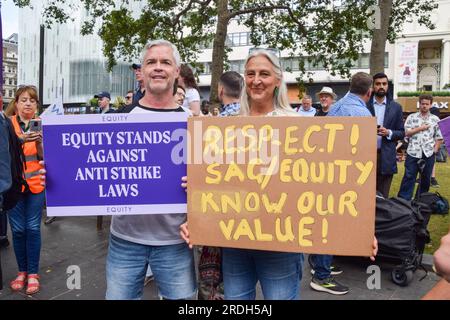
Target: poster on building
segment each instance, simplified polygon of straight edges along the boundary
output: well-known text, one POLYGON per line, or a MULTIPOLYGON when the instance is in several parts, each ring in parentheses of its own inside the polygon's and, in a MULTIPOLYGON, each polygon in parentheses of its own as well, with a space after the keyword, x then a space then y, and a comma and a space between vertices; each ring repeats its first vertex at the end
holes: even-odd
POLYGON ((42 121, 43 126, 44 156, 47 173, 46 199, 48 216, 126 215, 149 214, 186 213, 186 192, 181 186, 181 177, 185 176, 187 170, 183 155, 186 144, 187 113, 170 112, 170 113, 71 115, 44 117, 42 121))
POLYGON ((398 49, 399 55, 397 68, 397 75, 400 83, 409 84, 415 84, 417 80, 418 56, 418 43, 416 42, 398 43, 398 49))
POLYGON ((215 118, 205 117, 188 119, 189 142, 188 147, 188 224, 190 239, 193 244, 214 246, 278 251, 363 256, 371 256, 374 231, 376 188, 376 119, 371 117, 322 117, 308 118, 286 117, 243 117, 215 118))

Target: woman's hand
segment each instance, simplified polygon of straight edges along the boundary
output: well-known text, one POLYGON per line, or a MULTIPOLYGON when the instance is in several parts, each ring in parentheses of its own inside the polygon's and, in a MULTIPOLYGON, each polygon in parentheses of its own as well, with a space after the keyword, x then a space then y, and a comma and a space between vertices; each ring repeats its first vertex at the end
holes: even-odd
POLYGON ((42 142, 42 133, 40 132, 28 132, 30 133, 25 133, 21 135, 18 136, 20 140, 24 143, 29 142, 42 142))
POLYGON ((183 176, 182 178, 182 182, 181 185, 185 190, 187 193, 187 176, 183 176))
POLYGON ((191 243, 190 245, 189 234, 187 221, 180 226, 180 235, 184 241, 188 244, 190 249, 194 248, 193 247, 193 246, 191 243))
POLYGON ((41 182, 39 183, 43 186, 46 186, 46 173, 44 161, 39 161, 39 164, 43 166, 43 167, 44 168, 39 170, 40 178, 41 182))

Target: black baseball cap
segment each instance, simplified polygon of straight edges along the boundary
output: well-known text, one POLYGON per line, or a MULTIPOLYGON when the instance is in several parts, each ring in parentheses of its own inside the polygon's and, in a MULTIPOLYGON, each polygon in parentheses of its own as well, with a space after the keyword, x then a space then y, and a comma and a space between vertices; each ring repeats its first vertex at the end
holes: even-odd
POLYGON ((141 69, 141 64, 137 64, 135 63, 131 65, 132 69, 136 70, 137 69, 141 69))
POLYGON ((100 99, 104 97, 108 97, 106 98, 111 99, 110 93, 105 91, 99 93, 95 95, 94 94, 94 98, 98 98, 100 99))

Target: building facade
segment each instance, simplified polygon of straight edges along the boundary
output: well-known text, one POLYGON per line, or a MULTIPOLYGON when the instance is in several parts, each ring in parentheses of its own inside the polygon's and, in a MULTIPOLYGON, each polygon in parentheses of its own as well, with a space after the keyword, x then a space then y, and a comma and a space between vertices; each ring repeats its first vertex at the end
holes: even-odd
POLYGON ((6 39, 3 39, 3 71, 3 90, 2 95, 4 104, 8 104, 12 100, 14 99, 15 94, 18 82, 17 76, 18 70, 18 35, 14 33, 6 39))
POLYGON ((41 32, 43 1, 31 0, 31 7, 19 9, 19 54, 18 73, 19 83, 26 83, 38 86, 42 85, 42 95, 41 100, 44 105, 49 105, 62 96, 64 107, 72 108, 86 103, 97 93, 107 90, 111 95, 111 103, 118 96, 124 96, 127 91, 135 88, 134 74, 130 68, 131 62, 126 62, 120 59, 111 72, 107 71, 107 63, 102 51, 102 43, 95 31, 92 35, 82 36, 80 33, 82 24, 86 19, 89 13, 85 10, 76 10, 71 17, 75 20, 62 24, 54 24, 51 29, 43 28, 41 32), (40 67, 40 61, 43 66, 43 83, 39 84, 40 67), (42 61, 39 60, 42 53, 42 61))

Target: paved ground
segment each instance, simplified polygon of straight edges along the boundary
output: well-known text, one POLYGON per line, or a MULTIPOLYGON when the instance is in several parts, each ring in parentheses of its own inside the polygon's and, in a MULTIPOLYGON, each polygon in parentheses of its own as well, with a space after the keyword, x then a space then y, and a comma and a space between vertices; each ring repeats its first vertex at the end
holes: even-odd
MULTIPOLYGON (((96 232, 96 217, 73 217, 69 218, 59 218, 50 225, 42 225, 42 238, 43 245, 41 255, 41 292, 31 297, 19 292, 12 292, 9 287, 10 280, 15 276, 17 269, 12 246, 1 250, 1 257, 3 269, 4 288, 0 293, 0 300, 17 300, 30 299, 45 300, 49 299, 64 300, 76 299, 81 300, 93 300, 104 299, 106 285, 105 280, 105 263, 107 251, 110 218, 106 216, 102 232, 96 232), (67 268, 72 265, 79 266, 81 271, 81 289, 67 289, 67 268)), ((399 287, 390 281, 391 265, 379 262, 381 270, 381 289, 368 290, 366 283, 369 276, 366 272, 367 265, 360 259, 348 258, 337 258, 336 263, 344 269, 344 273, 336 278, 350 287, 351 291, 346 296, 335 296, 325 293, 316 292, 309 288, 309 282, 311 278, 309 266, 305 263, 304 274, 301 286, 301 298, 306 300, 321 299, 327 300, 332 299, 359 300, 359 299, 378 300, 419 299, 434 286, 440 278, 430 271, 422 281, 418 280, 426 273, 420 270, 416 271, 413 282, 408 287, 399 287)), ((145 288, 144 299, 158 299, 156 285, 151 283, 145 288)), ((257 298, 261 298, 260 290, 257 298)))

